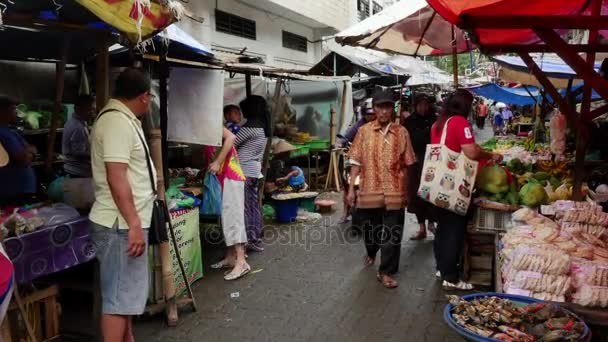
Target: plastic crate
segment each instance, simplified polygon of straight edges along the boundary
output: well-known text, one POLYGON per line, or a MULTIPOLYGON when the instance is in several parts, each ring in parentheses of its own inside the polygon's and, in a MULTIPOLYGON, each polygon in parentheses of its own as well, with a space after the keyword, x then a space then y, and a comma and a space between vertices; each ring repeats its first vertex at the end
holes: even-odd
POLYGON ((490 209, 482 208, 477 208, 474 217, 473 229, 474 231, 491 233, 506 232, 510 225, 511 219, 511 212, 502 211, 490 209))
POLYGON ((326 139, 321 139, 323 140, 316 140, 308 142, 307 144, 310 149, 317 150, 321 150, 328 149, 330 144, 330 141, 326 139))
POLYGON ((290 158, 295 158, 308 155, 309 153, 309 148, 305 145, 295 145, 293 146, 297 148, 296 149, 290 152, 290 158))

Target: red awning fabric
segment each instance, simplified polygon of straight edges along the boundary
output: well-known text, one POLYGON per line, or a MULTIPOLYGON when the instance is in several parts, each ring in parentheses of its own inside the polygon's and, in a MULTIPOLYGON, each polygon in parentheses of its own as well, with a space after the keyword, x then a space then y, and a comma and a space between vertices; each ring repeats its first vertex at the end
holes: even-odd
MULTIPOLYGON (((589 2, 585 0, 427 0, 430 5, 444 18, 449 22, 458 25, 463 25, 463 17, 505 16, 512 15, 547 16, 585 14, 589 2)), ((532 44, 539 43, 540 39, 531 29, 475 29, 475 34, 480 45, 532 44)))

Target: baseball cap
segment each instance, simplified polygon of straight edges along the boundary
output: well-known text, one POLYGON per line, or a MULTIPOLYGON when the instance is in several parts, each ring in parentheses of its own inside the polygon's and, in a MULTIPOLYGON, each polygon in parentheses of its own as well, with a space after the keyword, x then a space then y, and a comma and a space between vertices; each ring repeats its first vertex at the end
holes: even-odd
POLYGON ((394 103, 393 95, 391 91, 389 90, 378 90, 376 91, 375 91, 372 97, 373 101, 373 105, 377 105, 385 103, 394 103))

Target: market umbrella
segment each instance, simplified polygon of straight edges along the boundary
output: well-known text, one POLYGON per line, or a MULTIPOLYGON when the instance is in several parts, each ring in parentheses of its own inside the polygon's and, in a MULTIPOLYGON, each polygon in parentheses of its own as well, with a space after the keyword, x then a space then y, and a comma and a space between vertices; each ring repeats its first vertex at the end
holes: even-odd
MULTIPOLYGON (((572 15, 588 13, 590 0, 537 0, 533 1, 527 0, 428 0, 429 5, 450 23, 458 25, 465 25, 468 19, 498 16, 517 15, 547 17, 561 15, 572 15)), ((518 44, 539 44, 541 40, 532 29, 524 28, 512 29, 501 28, 499 29, 475 29, 471 31, 474 35, 475 42, 483 46, 489 45, 518 44)), ((602 12, 608 11, 608 5, 604 2, 602 12)), ((562 34, 568 31, 560 30, 562 34)))
POLYGON ((454 28, 454 35, 456 43, 455 50, 453 49, 451 32, 453 25, 447 21, 432 8, 428 4, 426 0, 410 0, 398 2, 379 13, 337 34, 334 39, 340 44, 366 47, 392 53, 416 56, 423 55, 441 55, 465 52, 471 50, 472 46, 460 29, 454 28))
POLYGON ((175 19, 175 14, 180 15, 184 12, 182 5, 179 10, 181 13, 175 13, 170 5, 178 3, 171 0, 168 1, 168 6, 161 5, 158 1, 142 0, 135 0, 129 1, 119 0, 115 1, 99 0, 75 0, 81 5, 85 7, 105 22, 127 35, 132 42, 140 42, 142 38, 152 35, 170 25, 175 19))

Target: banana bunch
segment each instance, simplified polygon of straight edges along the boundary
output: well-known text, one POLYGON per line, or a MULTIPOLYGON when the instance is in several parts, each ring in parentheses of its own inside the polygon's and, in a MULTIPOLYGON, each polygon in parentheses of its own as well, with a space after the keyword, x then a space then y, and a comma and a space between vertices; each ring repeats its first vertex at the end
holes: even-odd
POLYGON ((524 142, 524 147, 526 150, 531 152, 535 150, 536 146, 535 145, 534 138, 532 137, 528 137, 524 142))
POLYGON ((571 176, 571 171, 568 166, 568 164, 564 161, 550 161, 545 160, 541 161, 538 161, 536 166, 539 171, 545 172, 552 176, 560 178, 565 178, 571 176))

